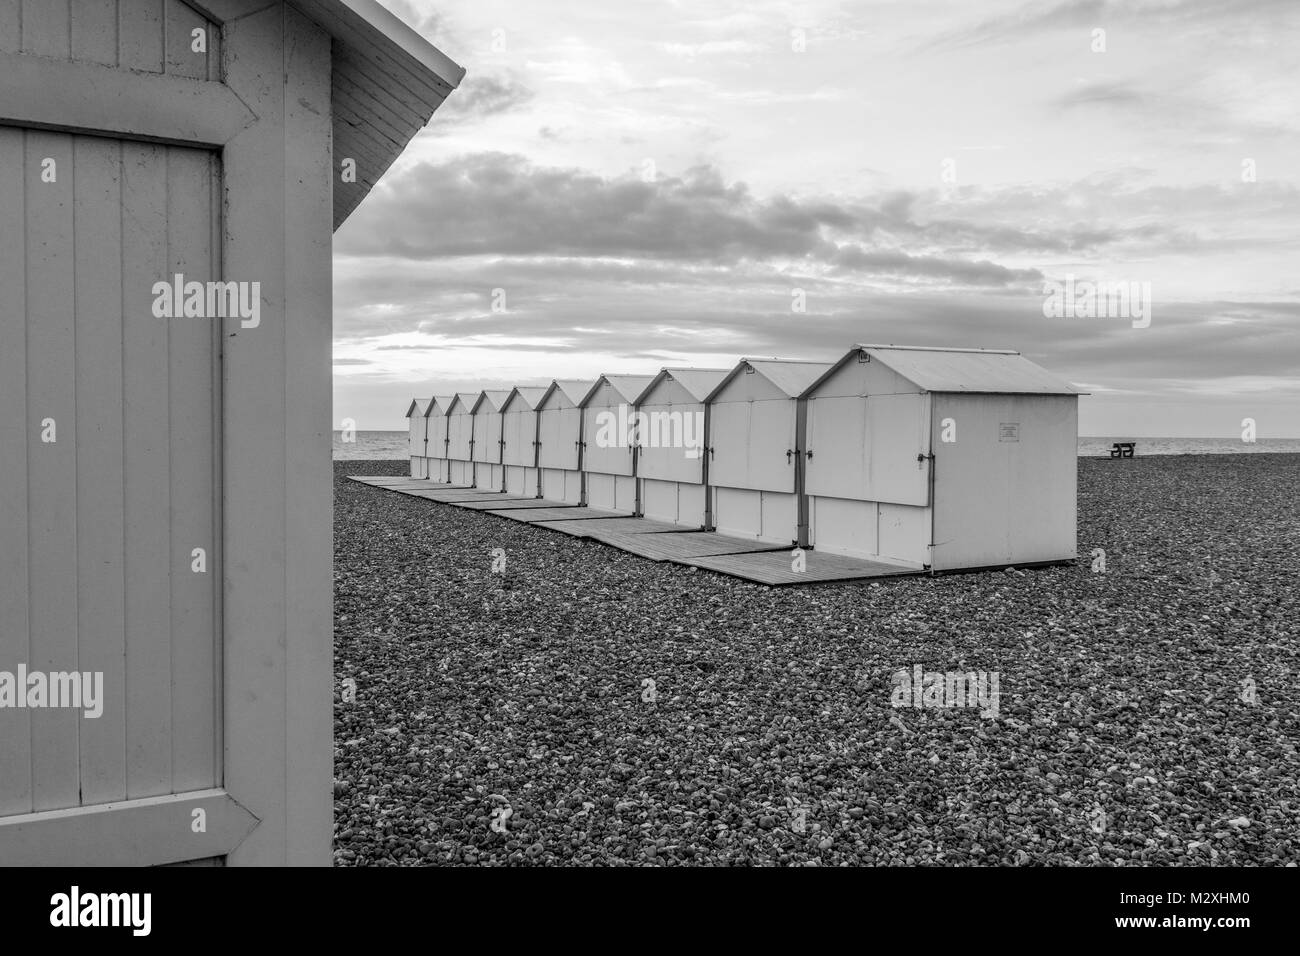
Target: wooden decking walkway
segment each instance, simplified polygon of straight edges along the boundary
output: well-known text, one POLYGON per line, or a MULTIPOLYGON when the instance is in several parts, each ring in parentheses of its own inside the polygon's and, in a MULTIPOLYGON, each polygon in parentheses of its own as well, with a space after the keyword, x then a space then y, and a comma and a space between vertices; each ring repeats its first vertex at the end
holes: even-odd
POLYGON ((674 532, 681 532, 686 529, 670 523, 637 517, 587 517, 577 516, 576 521, 563 514, 563 520, 542 520, 533 522, 538 526, 580 538, 590 538, 611 533, 634 535, 674 532))
POLYGON ((723 554, 719 553, 683 559, 681 563, 769 585, 781 585, 807 583, 817 581, 847 580, 918 574, 923 572, 909 567, 808 550, 804 554, 805 570, 795 571, 790 549, 762 553, 723 554))
POLYGON ((564 502, 494 492, 405 477, 385 476, 349 476, 352 480, 378 488, 470 510, 482 512, 582 538, 588 538, 657 562, 670 561, 769 585, 803 584, 923 573, 909 567, 807 550, 797 563, 790 546, 731 537, 630 515, 626 512, 601 510, 564 502), (804 570, 794 570, 801 563, 804 570))
POLYGON ((680 563, 687 563, 685 559, 704 556, 779 550, 787 554, 791 548, 725 536, 714 532, 684 530, 677 533, 645 535, 595 531, 589 536, 596 540, 655 561, 672 561, 680 563))

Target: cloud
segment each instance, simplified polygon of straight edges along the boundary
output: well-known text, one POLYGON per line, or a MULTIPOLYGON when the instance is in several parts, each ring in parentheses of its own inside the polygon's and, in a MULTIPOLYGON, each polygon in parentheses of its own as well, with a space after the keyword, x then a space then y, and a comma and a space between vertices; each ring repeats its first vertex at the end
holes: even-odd
POLYGON ((1149 98, 1130 86, 1117 83, 1096 83, 1086 85, 1057 98, 1053 104, 1057 109, 1068 109, 1081 106, 1095 105, 1141 108, 1149 105, 1149 98))
POLYGON ((1041 273, 1035 269, 1010 269, 988 261, 966 262, 914 256, 898 251, 870 251, 857 247, 843 247, 831 258, 835 266, 844 271, 859 271, 874 274, 936 278, 971 285, 1005 285, 1013 281, 1024 281, 1041 278, 1041 273))
POLYGON ((537 164, 507 153, 479 153, 408 167, 388 177, 336 238, 336 339, 351 355, 368 357, 375 365, 356 374, 380 380, 416 375, 560 376, 614 369, 654 370, 665 364, 728 363, 745 354, 834 358, 853 341, 1016 348, 1065 377, 1138 394, 1184 394, 1188 389, 1245 391, 1241 382, 1267 382, 1276 396, 1296 393, 1285 384, 1300 350, 1300 306, 1294 303, 1178 300, 1186 252, 1196 264, 1215 249, 1227 257, 1294 248, 1300 191, 1285 183, 1175 185, 1157 180, 1143 167, 1122 168, 1070 182, 920 191, 895 189, 850 196, 762 195, 706 165, 651 181, 537 164), (1044 318, 1043 279, 1068 273, 1157 281, 1151 328, 1134 330, 1128 320, 1044 318), (792 311, 792 290, 804 290, 807 312, 792 311), (1164 276, 1152 274, 1161 258, 1176 257, 1164 276))
POLYGON ((509 73, 497 75, 484 75, 468 74, 453 95, 448 98, 437 114, 437 122, 430 128, 435 132, 441 134, 451 121, 462 123, 484 119, 523 108, 533 100, 535 93, 517 77, 509 73))
POLYGON ((1228 5, 1216 0, 1070 0, 1053 4, 1035 0, 1003 13, 942 33, 926 45, 931 48, 966 47, 1017 40, 1065 29, 1088 30, 1126 24, 1159 29, 1196 24, 1221 24, 1225 33, 1243 29, 1269 29, 1267 21, 1270 14, 1286 15, 1295 8, 1292 0, 1239 0, 1228 5))
POLYGON ((410 0, 382 0, 383 5, 404 22, 436 46, 441 47, 447 40, 449 32, 445 21, 436 10, 431 10, 428 5, 410 0))
POLYGON ((691 58, 699 56, 726 54, 744 54, 760 52, 765 48, 761 45, 750 41, 734 40, 713 40, 690 44, 682 43, 664 43, 659 45, 662 50, 672 56, 691 58))
MULTIPOLYGON (((338 252, 349 256, 425 260, 472 256, 642 259, 710 264, 781 261, 803 267, 863 271, 999 284, 1021 276, 985 261, 990 253, 1080 252, 1124 238, 1124 230, 1077 223, 1044 223, 1041 229, 1027 229, 995 221, 997 199, 970 189, 945 200, 899 190, 865 198, 757 196, 743 183, 727 182, 715 168, 704 165, 647 182, 633 176, 610 178, 579 169, 535 166, 516 154, 482 153, 410 167, 389 178, 371 197, 339 239, 338 252), (977 218, 960 219, 950 213, 968 208, 977 218)), ((1012 195, 1008 201, 1016 208, 1025 205, 1024 196, 1012 195)))

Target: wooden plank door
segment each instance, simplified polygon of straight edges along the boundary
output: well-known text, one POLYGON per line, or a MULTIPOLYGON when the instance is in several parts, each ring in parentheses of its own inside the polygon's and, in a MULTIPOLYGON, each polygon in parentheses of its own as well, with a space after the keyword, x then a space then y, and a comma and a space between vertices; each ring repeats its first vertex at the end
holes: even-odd
POLYGON ((866 499, 880 502, 922 506, 930 503, 930 460, 929 423, 930 419, 928 396, 921 394, 906 393, 885 395, 872 395, 867 398, 866 447, 867 467, 866 499))
MULTIPOLYGON (((76 673, 103 676, 99 716, 72 707, 0 707, 0 819, 211 790, 222 785, 221 694, 220 323, 206 318, 157 318, 154 285, 177 276, 203 283, 220 277, 220 159, 214 151, 3 126, 0 135, 0 220, 6 224, 0 251, 0 490, 0 672, 76 673)), ((157 838, 193 845, 195 858, 208 855, 202 841, 164 831, 190 822, 188 811, 159 824, 157 838)), ((94 815, 79 815, 80 824, 94 826, 94 815)))
POLYGON ((867 402, 862 396, 828 396, 810 398, 806 403, 808 424, 807 450, 812 452, 812 458, 805 458, 805 491, 808 495, 867 501, 868 463, 867 402))

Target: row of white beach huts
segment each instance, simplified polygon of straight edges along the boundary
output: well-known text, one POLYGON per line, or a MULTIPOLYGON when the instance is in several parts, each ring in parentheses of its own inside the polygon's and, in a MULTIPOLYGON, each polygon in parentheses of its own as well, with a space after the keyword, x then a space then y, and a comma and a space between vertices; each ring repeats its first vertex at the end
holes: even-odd
POLYGON ((416 399, 409 407, 411 474, 432 481, 637 515, 682 527, 937 571, 1069 560, 1076 556, 1077 390, 1014 351, 858 345, 834 363, 776 359, 744 359, 731 369, 665 368, 654 375, 603 375, 594 381, 553 380, 548 386, 478 391, 416 399))

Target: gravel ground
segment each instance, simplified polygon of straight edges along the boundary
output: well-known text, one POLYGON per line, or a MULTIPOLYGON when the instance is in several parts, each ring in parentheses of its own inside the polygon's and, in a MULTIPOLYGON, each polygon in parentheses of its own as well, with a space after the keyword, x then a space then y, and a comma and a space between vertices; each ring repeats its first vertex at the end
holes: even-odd
POLYGON ((336 462, 335 862, 342 865, 855 865, 1296 865, 1300 857, 1297 654, 1300 644, 1300 454, 1080 460, 1080 555, 1106 550, 1105 574, 1083 557, 1076 566, 778 589, 642 559, 590 542, 347 482, 345 474, 404 474, 405 462, 336 462), (929 671, 978 670, 999 674, 999 710, 891 708, 892 674, 920 663, 929 671), (492 574, 493 549, 505 549, 506 572, 492 574))

